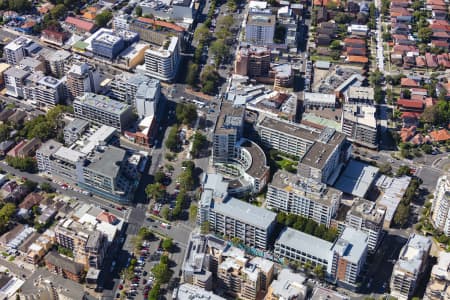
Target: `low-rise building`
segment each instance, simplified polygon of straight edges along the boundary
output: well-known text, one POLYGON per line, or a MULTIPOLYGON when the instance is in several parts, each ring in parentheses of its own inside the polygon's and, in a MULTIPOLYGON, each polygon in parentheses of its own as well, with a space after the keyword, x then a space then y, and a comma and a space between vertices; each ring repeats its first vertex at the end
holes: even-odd
POLYGON ((174 299, 181 300, 203 299, 218 300, 225 300, 225 298, 219 296, 214 294, 213 292, 207 291, 197 286, 188 283, 184 283, 179 286, 179 287, 176 293, 176 298, 174 299))
POLYGON ((48 270, 54 273, 77 282, 81 281, 83 274, 83 265, 72 261, 69 259, 64 257, 53 251, 47 254, 44 258, 45 264, 48 270))
POLYGON ((391 295, 401 300, 406 300, 411 298, 415 291, 427 265, 428 256, 431 248, 431 241, 429 238, 416 234, 412 234, 409 239, 406 245, 401 249, 399 258, 394 266, 390 282, 391 295))

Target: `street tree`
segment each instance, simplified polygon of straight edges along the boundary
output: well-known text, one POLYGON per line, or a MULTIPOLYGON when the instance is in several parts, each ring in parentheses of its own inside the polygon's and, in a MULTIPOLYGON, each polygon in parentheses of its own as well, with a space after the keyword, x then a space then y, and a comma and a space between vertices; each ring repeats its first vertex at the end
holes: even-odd
POLYGON ((148 198, 151 198, 156 201, 164 195, 164 188, 161 183, 155 183, 151 184, 148 184, 145 189, 145 192, 148 198))

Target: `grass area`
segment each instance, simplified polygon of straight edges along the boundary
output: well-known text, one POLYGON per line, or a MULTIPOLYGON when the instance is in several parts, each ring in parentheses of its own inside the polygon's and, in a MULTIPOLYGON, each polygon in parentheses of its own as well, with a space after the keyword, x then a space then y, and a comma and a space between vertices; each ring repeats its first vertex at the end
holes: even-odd
POLYGON ((320 60, 321 61, 327 61, 336 63, 341 61, 340 60, 336 60, 329 56, 317 55, 313 55, 312 54, 311 59, 313 62, 316 61, 320 60))
POLYGON ((8 258, 8 262, 9 261, 11 262, 15 260, 15 256, 11 256, 8 258))

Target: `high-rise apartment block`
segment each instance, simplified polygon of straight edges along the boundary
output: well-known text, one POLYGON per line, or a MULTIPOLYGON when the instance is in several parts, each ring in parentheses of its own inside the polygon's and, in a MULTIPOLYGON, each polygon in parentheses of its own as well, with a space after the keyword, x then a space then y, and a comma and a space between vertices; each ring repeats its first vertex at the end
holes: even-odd
POLYGON ((306 282, 306 278, 300 273, 295 273, 291 270, 287 268, 283 268, 277 275, 277 279, 273 281, 269 288, 268 292, 265 299, 268 300, 302 300, 306 299, 307 293, 307 286, 303 284, 306 282))
POLYGON ((450 236, 450 175, 444 175, 439 178, 436 184, 436 187, 432 204, 432 220, 436 228, 442 231, 445 235, 450 236))
POLYGON ((381 240, 382 230, 383 230, 384 218, 386 212, 386 208, 371 201, 360 198, 355 199, 351 209, 347 212, 345 224, 349 226, 367 233, 369 238, 368 241, 368 245, 369 251, 375 251, 381 240))
POLYGON ((320 224, 323 224, 329 227, 332 219, 336 215, 342 196, 342 192, 335 189, 324 184, 305 177, 298 176, 288 172, 280 170, 273 175, 272 181, 268 186, 266 201, 267 208, 289 213, 300 215, 313 220, 320 224))
POLYGON ((390 287, 391 295, 401 300, 406 300, 412 297, 418 285, 420 279, 426 269, 428 257, 431 247, 431 240, 427 237, 416 234, 412 234, 409 239, 406 245, 401 249, 399 258, 394 266, 390 282, 390 287))
POLYGON ((109 97, 92 93, 84 93, 84 95, 77 97, 73 103, 74 113, 77 118, 83 119, 97 124, 111 126, 121 131, 126 129, 132 119, 132 107, 125 103, 110 99, 109 97))
POLYGON ((58 50, 54 51, 52 51, 49 55, 44 58, 46 62, 47 66, 47 69, 51 74, 52 75, 57 78, 61 78, 66 75, 69 69, 72 57, 71 53, 65 50, 58 50))
POLYGON ((235 73, 240 75, 252 77, 267 77, 269 74, 271 58, 270 55, 270 49, 265 47, 256 47, 246 48, 247 47, 239 49, 235 63, 235 73))
POLYGON ((441 300, 448 299, 449 295, 450 279, 450 253, 441 251, 438 258, 437 264, 433 266, 431 273, 431 277, 428 283, 425 294, 423 300, 441 300))
POLYGON ((150 76, 163 81, 172 81, 176 76, 180 60, 180 48, 179 41, 178 37, 173 36, 168 38, 164 44, 160 48, 153 47, 145 51, 145 61, 144 66, 146 75, 150 76))
POLYGON ((225 163, 236 156, 235 150, 237 142, 240 140, 243 134, 245 106, 234 106, 229 103, 223 103, 221 109, 220 114, 216 123, 213 134, 213 151, 212 155, 214 163, 225 163))
POLYGON ((97 69, 90 65, 86 63, 75 63, 70 69, 67 74, 67 79, 66 83, 70 98, 73 99, 77 97, 82 96, 86 92, 97 92, 99 89, 99 73, 97 69))
POLYGON ((12 67, 4 72, 4 78, 6 90, 6 94, 13 97, 18 98, 24 98, 25 94, 25 90, 24 92, 26 78, 30 75, 30 72, 14 67, 12 67))
POLYGON ((250 43, 257 45, 268 45, 273 44, 273 40, 275 31, 276 21, 276 16, 271 14, 270 12, 254 12, 250 11, 247 18, 246 22, 245 33, 245 40, 250 43))

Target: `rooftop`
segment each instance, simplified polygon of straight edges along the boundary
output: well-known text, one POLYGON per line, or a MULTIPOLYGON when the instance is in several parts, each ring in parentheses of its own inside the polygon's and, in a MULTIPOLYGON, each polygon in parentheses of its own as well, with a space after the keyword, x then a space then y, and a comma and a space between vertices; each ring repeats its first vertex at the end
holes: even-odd
POLYGON ((330 289, 327 289, 323 287, 315 287, 315 288, 311 297, 311 300, 350 300, 350 298, 337 292, 330 289))
POLYGON ((299 176, 283 170, 278 170, 273 176, 272 182, 269 185, 278 188, 283 189, 288 192, 294 193, 328 206, 333 206, 335 201, 339 199, 342 195, 342 192, 331 187, 327 187, 327 185, 316 181, 312 179, 299 176))
POLYGON ((271 283, 272 290, 272 294, 281 299, 296 299, 297 296, 299 300, 306 298, 307 291, 307 287, 303 284, 307 279, 300 273, 293 273, 290 269, 284 268, 278 273, 278 278, 271 283))
POLYGON ((384 192, 380 200, 378 200, 378 204, 386 207, 386 211, 385 220, 391 222, 393 218, 396 211, 397 207, 402 199, 411 180, 410 176, 405 176, 398 178, 394 178, 388 177, 383 175, 377 180, 376 185, 384 192))
POLYGON ((301 159, 299 163, 306 165, 316 168, 321 169, 324 167, 327 162, 329 157, 334 153, 335 149, 339 146, 344 142, 346 138, 345 134, 338 132, 331 128, 325 128, 320 134, 318 139, 307 151, 301 159))
POLYGON ((10 68, 3 73, 7 76, 10 76, 16 78, 22 79, 29 75, 30 74, 29 72, 15 67, 12 67, 10 68))
POLYGON ((38 150, 38 152, 46 156, 49 156, 55 153, 59 148, 63 146, 62 144, 52 139, 50 139, 41 145, 41 146, 38 150))
POLYGON ((109 97, 103 95, 99 95, 92 93, 84 93, 83 95, 76 98, 75 103, 77 102, 82 105, 87 106, 113 114, 121 114, 129 109, 129 105, 125 103, 110 99, 109 97))
POLYGON ((126 151, 116 147, 110 146, 108 147, 104 147, 101 151, 96 153, 95 157, 92 159, 90 164, 85 167, 109 177, 116 178, 120 170, 121 165, 126 155, 126 151))
POLYGON ((334 94, 321 93, 309 92, 305 92, 304 95, 304 100, 305 102, 324 103, 335 103, 336 101, 336 95, 334 94))
POLYGON ((223 102, 221 108, 215 128, 214 133, 217 134, 228 134, 233 132, 238 128, 242 126, 244 120, 245 106, 234 106, 227 102, 223 102))
POLYGON ((219 296, 214 294, 213 292, 207 291, 197 286, 192 285, 187 283, 183 283, 185 284, 180 285, 178 289, 177 298, 175 299, 182 300, 224 300, 226 299, 219 296))
POLYGON ((400 253, 398 261, 394 267, 394 271, 403 271, 418 276, 422 269, 422 264, 425 263, 424 259, 426 259, 431 248, 431 240, 427 237, 416 234, 411 234, 407 243, 402 249, 400 253))
POLYGON ((343 118, 359 124, 367 126, 371 128, 377 128, 376 110, 375 106, 362 105, 354 104, 343 104, 343 118))
POLYGON ((283 230, 276 242, 308 254, 314 254, 314 256, 325 261, 329 261, 331 258, 330 251, 333 245, 332 243, 302 232, 291 228, 287 228, 283 230))
POLYGON ((369 100, 373 101, 374 99, 374 89, 371 87, 361 87, 351 86, 348 91, 348 98, 356 99, 369 100))
POLYGON ((311 141, 315 141, 320 135, 320 131, 314 128, 303 125, 296 123, 290 123, 285 121, 274 119, 275 118, 264 117, 261 121, 258 126, 264 128, 274 131, 276 131, 298 138, 311 141))
POLYGON ((261 14, 249 14, 247 20, 247 27, 248 25, 261 26, 275 26, 276 21, 276 17, 275 15, 261 14))
POLYGON ((49 263, 56 266, 60 267, 66 271, 67 271, 73 274, 81 274, 84 268, 82 264, 77 263, 60 255, 55 251, 51 251, 45 256, 44 260, 49 263))
POLYGON ((65 126, 64 130, 72 132, 80 132, 84 130, 89 126, 89 122, 85 120, 77 118, 75 118, 75 119, 65 126))
POLYGON ((368 235, 364 232, 350 227, 346 227, 339 238, 333 246, 333 250, 337 251, 344 259, 354 264, 359 264, 360 260, 363 258, 367 251, 368 239, 368 235))
POLYGON ((376 204, 376 202, 371 201, 361 198, 356 198, 354 201, 352 206, 348 213, 349 214, 360 217, 364 219, 372 222, 377 224, 381 224, 383 222, 385 213, 385 207, 376 204))
POLYGON ((376 177, 378 173, 379 168, 351 159, 348 164, 346 168, 338 179, 334 187, 346 193, 359 197, 364 198, 376 177))
POLYGON ((266 156, 263 150, 255 143, 249 140, 241 140, 240 149, 244 149, 250 153, 251 157, 251 164, 245 172, 255 178, 259 178, 265 174, 268 171, 269 167, 267 164, 266 156))
POLYGON ((121 41, 122 39, 122 37, 106 32, 102 32, 102 33, 95 38, 94 38, 93 42, 96 42, 104 44, 111 46, 121 41))
POLYGON ((231 197, 221 202, 217 201, 214 205, 214 211, 226 216, 236 219, 244 223, 249 224, 258 228, 265 230, 269 228, 271 224, 275 221, 276 213, 260 207, 255 206, 243 201, 231 197))

